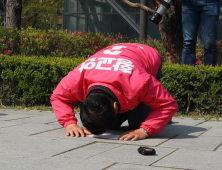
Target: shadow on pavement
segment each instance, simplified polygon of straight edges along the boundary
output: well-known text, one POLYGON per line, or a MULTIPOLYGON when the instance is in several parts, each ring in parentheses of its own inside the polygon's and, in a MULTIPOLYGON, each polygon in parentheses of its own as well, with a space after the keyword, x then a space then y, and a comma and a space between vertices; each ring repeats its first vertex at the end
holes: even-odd
POLYGON ((9 114, 0 113, 0 116, 5 116, 9 114))
MULTIPOLYGON (((180 125, 175 125, 174 122, 172 123, 167 125, 160 133, 151 135, 150 138, 175 138, 173 137, 182 138, 198 138, 200 134, 201 134, 207 130, 209 130, 208 129, 201 127, 192 126, 180 125)), ((117 130, 108 130, 105 132, 111 135, 120 135, 130 130, 129 126, 122 126, 117 130)))

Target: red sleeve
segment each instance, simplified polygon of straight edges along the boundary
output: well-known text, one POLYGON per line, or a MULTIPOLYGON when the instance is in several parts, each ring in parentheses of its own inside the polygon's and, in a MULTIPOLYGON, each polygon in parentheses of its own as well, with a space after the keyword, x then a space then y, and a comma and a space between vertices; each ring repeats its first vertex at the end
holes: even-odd
POLYGON ((153 76, 149 75, 144 85, 144 95, 142 100, 145 104, 149 105, 152 109, 152 110, 146 120, 141 124, 141 128, 143 128, 148 131, 150 135, 159 133, 167 124, 172 118, 178 109, 177 103, 175 99, 169 94, 159 81, 154 78, 153 76))
POLYGON ((75 89, 75 82, 76 82, 73 78, 70 73, 62 79, 56 88, 51 96, 51 101, 52 107, 56 116, 58 123, 65 127, 69 125, 70 124, 76 124, 77 122, 77 120, 74 114, 74 104, 77 100, 74 94, 73 89, 75 89))

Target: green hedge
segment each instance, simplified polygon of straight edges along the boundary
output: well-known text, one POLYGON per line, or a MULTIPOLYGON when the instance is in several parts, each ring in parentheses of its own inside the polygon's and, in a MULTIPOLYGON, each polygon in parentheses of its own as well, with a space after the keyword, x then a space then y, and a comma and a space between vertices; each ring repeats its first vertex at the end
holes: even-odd
MULTIPOLYGON (((49 98, 53 90, 59 82, 68 72, 72 70, 78 65, 86 59, 84 58, 72 58, 74 59, 51 57, 36 57, 10 56, 2 55, 0 58, 0 98, 4 105, 24 105, 28 106, 33 105, 50 105, 49 98)), ((163 85, 172 95, 178 102, 179 112, 186 113, 190 111, 197 111, 203 114, 207 113, 220 114, 222 113, 222 107, 221 103, 222 99, 222 66, 213 67, 200 65, 195 67, 184 65, 164 63, 163 66, 163 77, 161 81, 163 85)))
POLYGON ((195 67, 186 65, 172 64, 165 63, 163 66, 163 77, 161 81, 163 85, 171 94, 174 98, 178 101, 179 111, 183 113, 187 113, 190 111, 196 111, 203 114, 209 113, 218 114, 222 114, 222 66, 216 66, 216 67, 200 65, 195 67))
POLYGON ((49 98, 52 93, 52 91, 56 86, 61 79, 71 70, 86 59, 82 58, 78 58, 74 59, 50 57, 46 58, 47 57, 35 57, 13 56, 0 56, 0 98, 4 105, 27 105, 25 106, 34 105, 50 105, 49 98))

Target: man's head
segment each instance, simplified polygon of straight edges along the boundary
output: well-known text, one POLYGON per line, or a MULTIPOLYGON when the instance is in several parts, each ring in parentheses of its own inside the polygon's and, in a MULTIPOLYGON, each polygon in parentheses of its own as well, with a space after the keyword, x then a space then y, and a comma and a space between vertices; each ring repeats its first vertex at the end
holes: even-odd
POLYGON ((107 128, 112 127, 113 124, 115 120, 115 116, 118 110, 117 103, 116 101, 115 101, 108 95, 104 93, 100 92, 96 92, 89 94, 86 99, 82 104, 81 108, 80 109, 80 117, 84 127, 92 133, 95 134, 101 134, 105 132, 107 128))

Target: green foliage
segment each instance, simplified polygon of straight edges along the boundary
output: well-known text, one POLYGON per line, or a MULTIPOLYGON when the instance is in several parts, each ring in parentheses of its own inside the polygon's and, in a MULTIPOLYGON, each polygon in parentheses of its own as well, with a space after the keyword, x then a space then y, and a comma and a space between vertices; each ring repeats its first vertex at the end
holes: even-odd
MULTIPOLYGON (((67 58, 35 56, 31 57, 19 56, 14 56, 0 55, 0 98, 4 105, 24 105, 28 106, 39 105, 50 105, 50 97, 52 92, 63 77, 70 71, 86 59, 81 57, 75 58, 67 58)), ((191 66, 175 64, 164 63, 163 68, 163 76, 161 80, 163 85, 177 101, 178 103, 180 113, 188 113, 191 111, 196 111, 202 114, 217 114, 221 115, 222 111, 222 107, 221 103, 222 99, 222 84, 221 80, 222 76, 222 66, 216 66, 216 67, 200 65, 195 67, 191 66)))
MULTIPOLYGON (((50 105, 49 100, 52 91, 63 77, 70 71, 79 64, 99 50, 110 45, 118 43, 139 43, 148 45, 156 49, 159 53, 165 62, 165 49, 163 44, 158 40, 152 40, 148 39, 142 42, 135 40, 129 40, 121 35, 107 35, 100 33, 90 33, 77 31, 73 33, 65 31, 46 30, 46 31, 30 27, 21 31, 0 27, 0 98, 5 105, 50 105), (13 51, 11 44, 19 33, 20 39, 20 52, 23 56, 13 56, 13 51)), ((222 98, 222 51, 222 41, 217 42, 218 50, 218 67, 203 66, 203 59, 204 51, 203 44, 197 43, 196 53, 197 59, 197 66, 195 67, 184 65, 164 63, 163 68, 163 77, 161 81, 164 86, 178 102, 180 113, 187 113, 195 110, 202 114, 209 113, 222 114, 222 108, 221 102, 222 98)))
POLYGON ((57 10, 58 10, 62 9, 63 5, 63 0, 23 0, 22 3, 23 8, 22 13, 22 21, 21 26, 27 28, 25 27, 31 26, 36 28, 45 29, 55 29, 56 27, 56 19, 58 15, 57 14, 57 10))
MULTIPOLYGON (((58 31, 50 29, 51 30, 42 30, 29 27, 26 29, 22 28, 21 31, 0 27, 0 55, 5 53, 4 50, 9 50, 11 55, 12 55, 13 50, 10 45, 6 45, 16 41, 15 39, 17 34, 19 34, 20 40, 20 54, 28 56, 44 56, 67 57, 71 58, 82 57, 88 57, 92 55, 99 50, 110 45, 118 43, 139 43, 143 44, 148 45, 156 49, 162 57, 162 61, 166 62, 166 51, 164 46, 161 40, 155 40, 147 39, 144 41, 139 41, 135 39, 130 39, 126 38, 121 35, 115 35, 99 33, 90 33, 77 31, 72 33, 67 31, 60 30, 58 31)), ((197 43, 196 54, 197 60, 196 65, 203 63, 204 49, 202 43, 197 43)), ((218 53, 218 65, 222 65, 222 41, 217 41, 218 53)))
POLYGON ((34 57, 14 56, 10 56, 2 55, 0 58, 0 98, 4 103, 6 105, 49 105, 49 98, 53 90, 61 79, 70 71, 79 64, 86 59, 80 57, 75 59, 70 59, 66 58, 64 59, 56 57, 45 57, 39 56, 41 57, 32 56, 34 57))
POLYGON ((69 33, 65 30, 66 31, 58 30, 60 31, 53 30, 43 31, 39 29, 35 29, 30 27, 29 28, 21 30, 20 34, 20 38, 21 42, 20 51, 22 55, 30 56, 35 55, 39 56, 41 55, 46 56, 48 55, 60 57, 88 57, 93 54, 99 50, 112 44, 126 42, 130 42, 130 40, 123 39, 121 35, 111 36, 112 35, 107 35, 100 33, 92 33, 82 32, 78 31, 73 33, 69 33))
POLYGON ((183 113, 187 113, 190 111, 196 111, 203 114, 209 113, 220 114, 222 113, 222 104, 221 106, 222 98, 222 84, 221 80, 222 76, 222 67, 216 66, 216 67, 200 65, 195 67, 191 66, 165 63, 163 67, 163 77, 161 81, 163 85, 171 94, 174 98, 178 101, 179 111, 183 113))
POLYGON ((13 54, 13 49, 11 47, 11 42, 15 41, 16 38, 18 34, 18 30, 16 29, 10 28, 0 27, 0 55, 5 53, 9 54, 13 54))

